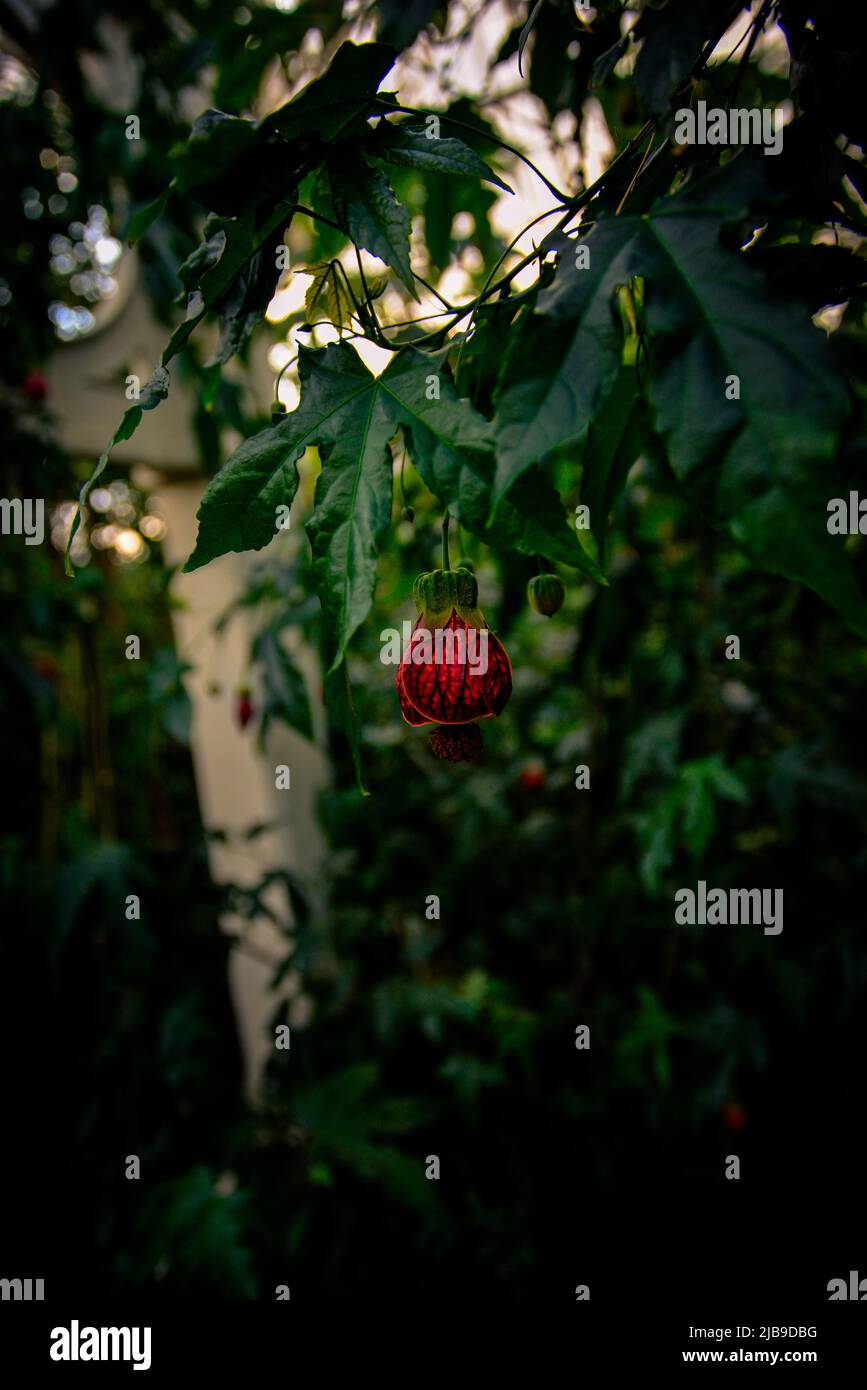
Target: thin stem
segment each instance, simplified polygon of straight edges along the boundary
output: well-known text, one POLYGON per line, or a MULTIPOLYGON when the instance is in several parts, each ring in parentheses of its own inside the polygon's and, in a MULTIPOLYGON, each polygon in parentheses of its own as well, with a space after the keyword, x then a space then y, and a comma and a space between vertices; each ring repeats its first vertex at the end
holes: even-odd
POLYGON ((506 277, 492 286, 493 279, 505 259, 513 249, 516 244, 532 227, 545 218, 555 214, 561 209, 553 208, 537 216, 516 235, 505 249, 495 264, 490 273, 471 313, 465 336, 462 340, 455 366, 455 377, 457 377, 463 354, 464 347, 473 325, 479 308, 489 294, 509 281, 523 265, 531 263, 539 253, 537 249, 530 255, 506 277))
POLYGON ((698 77, 704 77, 708 60, 727 31, 734 19, 743 7, 743 0, 736 0, 727 11, 724 26, 716 38, 707 41, 692 70, 692 75, 698 77))
MULTIPOLYGON (((406 325, 377 325, 381 336, 374 340, 394 351, 425 345, 436 345, 462 319, 469 315, 470 321, 460 347, 455 372, 459 368, 464 345, 469 334, 479 308, 484 302, 507 286, 516 275, 538 258, 540 253, 538 248, 524 256, 500 280, 494 281, 494 277, 505 259, 523 235, 539 222, 559 212, 563 213, 554 231, 560 231, 597 195, 618 165, 624 160, 642 143, 653 128, 653 122, 648 121, 594 182, 572 198, 561 198, 560 205, 538 215, 514 238, 495 264, 478 296, 463 306, 449 307, 447 314, 451 321, 432 333, 393 348, 384 336, 384 329, 406 325)), ((324 222, 345 234, 342 228, 333 220, 302 205, 295 204, 297 211, 324 222)), ((410 108, 401 107, 379 101, 390 110, 403 111, 409 114, 426 114, 410 108)), ((447 301, 420 276, 415 277, 445 305, 447 301)), ((416 321, 440 315, 422 315, 416 321)))
POLYGON ((399 473, 399 486, 401 501, 404 512, 408 512, 409 510, 406 499, 405 491, 404 478, 406 459, 406 449, 405 444, 402 439, 402 449, 399 473))
POLYGON ((295 363, 298 359, 298 354, 288 360, 280 370, 275 380, 274 393, 274 404, 279 404, 279 385, 282 378, 287 369, 295 363))
MULTIPOLYGON (((745 30, 741 37, 719 66, 723 69, 727 67, 749 36, 751 32, 751 26, 748 26, 745 30)), ((708 67, 705 74, 707 79, 715 92, 722 92, 724 95, 727 89, 719 86, 714 80, 712 74, 712 70, 708 67)), ((692 96, 689 103, 692 104, 692 96)))
POLYGON ((442 568, 447 571, 451 568, 450 564, 449 545, 449 529, 450 515, 448 509, 443 514, 442 533, 442 568))
POLYGON ((440 303, 444 305, 445 309, 451 313, 455 312, 455 307, 441 295, 438 290, 421 276, 417 272, 413 271, 413 277, 438 299, 440 303))
POLYGON ((615 216, 620 214, 623 207, 633 190, 636 182, 646 165, 652 151, 655 137, 655 124, 651 131, 650 139, 646 150, 640 162, 638 167, 616 209, 615 216))
MULTIPOLYGON (((398 328, 411 327, 423 322, 433 319, 440 319, 446 316, 443 310, 422 315, 415 318, 384 323, 380 325, 383 331, 398 328)), ((466 306, 449 309, 448 314, 450 318, 461 317, 470 312, 474 301, 470 301, 466 306)))
MULTIPOLYGON (((353 241, 353 247, 355 255, 365 302, 365 310, 370 320, 369 326, 373 329, 377 336, 380 337, 380 326, 378 318, 375 312, 364 272, 360 251, 357 245, 353 241)), ((361 321, 364 326, 368 326, 362 317, 361 321)))
POLYGON ((729 103, 735 99, 753 51, 760 35, 763 31, 772 7, 773 0, 765 0, 752 25, 748 45, 742 57, 735 77, 727 94, 729 103))
MULTIPOLYGON (((352 303, 355 316, 361 324, 363 328, 367 329, 370 325, 366 324, 345 268, 336 257, 330 262, 332 273, 335 278, 335 291, 338 270, 342 275, 347 293, 352 303)), ((339 329, 339 325, 335 325, 339 329)))
POLYGON ((347 236, 345 229, 338 223, 324 214, 315 211, 301 204, 294 203, 290 205, 296 212, 310 217, 314 220, 322 222, 327 225, 347 236))

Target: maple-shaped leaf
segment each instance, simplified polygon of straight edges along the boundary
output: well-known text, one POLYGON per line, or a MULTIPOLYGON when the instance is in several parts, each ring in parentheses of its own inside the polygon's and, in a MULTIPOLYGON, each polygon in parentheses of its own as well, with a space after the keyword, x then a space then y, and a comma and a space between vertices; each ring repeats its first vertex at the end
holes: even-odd
POLYGON ((210 483, 200 507, 198 543, 185 568, 191 570, 228 551, 263 548, 276 534, 276 506, 291 502, 297 488, 297 462, 310 444, 318 447, 322 463, 308 529, 313 552, 314 579, 333 639, 332 671, 342 663, 349 642, 369 612, 374 589, 378 547, 391 520, 393 469, 389 442, 400 429, 408 439, 411 456, 424 481, 463 526, 495 544, 565 562, 602 581, 601 573, 579 544, 553 487, 538 470, 526 478, 516 499, 509 498, 492 521, 488 521, 495 464, 490 424, 456 393, 442 353, 429 357, 411 349, 396 354, 380 377, 373 376, 352 349, 344 343, 299 352, 300 406, 240 446, 210 483))

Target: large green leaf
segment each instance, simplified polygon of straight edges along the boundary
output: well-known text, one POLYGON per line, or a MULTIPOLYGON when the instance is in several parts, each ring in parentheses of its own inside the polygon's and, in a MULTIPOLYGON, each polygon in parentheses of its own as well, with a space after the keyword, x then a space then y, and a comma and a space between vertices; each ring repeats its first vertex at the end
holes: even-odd
MULTIPOLYGON (((132 237, 140 236, 162 211, 173 189, 189 192, 225 216, 208 220, 204 242, 183 264, 180 274, 189 295, 184 320, 175 328, 160 358, 163 369, 172 361, 209 310, 221 308, 221 338, 214 361, 223 363, 245 344, 271 294, 270 251, 279 232, 291 222, 298 183, 323 160, 326 141, 367 130, 365 120, 375 106, 371 99, 396 56, 386 44, 346 45, 339 49, 326 73, 260 125, 210 109, 195 123, 187 144, 174 157, 176 176, 169 188, 131 223, 132 237), (287 156, 281 141, 292 146, 287 156)), ((370 182, 352 191, 352 220, 375 245, 369 248, 389 261, 412 290, 408 235, 408 214, 396 201, 380 171, 370 171, 370 182)), ((131 437, 142 417, 142 407, 129 409, 79 496, 81 506, 107 465, 113 445, 131 437)), ((65 562, 67 574, 73 575, 68 549, 80 523, 80 509, 73 520, 65 562)), ((248 519, 241 517, 237 534, 243 535, 248 519)))
POLYGON ((275 536, 276 505, 291 502, 297 487, 297 461, 309 445, 319 446, 323 467, 317 483, 314 509, 308 525, 314 557, 314 578, 334 639, 331 671, 341 666, 348 641, 369 612, 375 578, 378 542, 390 522, 392 494, 392 461, 387 445, 396 428, 387 399, 356 353, 342 344, 318 351, 300 350, 301 401, 297 409, 243 444, 210 483, 200 508, 197 546, 185 567, 189 571, 230 550, 260 549, 275 536))
POLYGON ((643 37, 635 68, 635 84, 643 106, 648 114, 659 119, 671 109, 673 91, 681 85, 694 66, 705 41, 714 30, 714 22, 725 27, 725 16, 735 8, 726 0, 671 0, 662 8, 645 9, 634 37, 643 37))
POLYGON ((415 294, 410 258, 410 215, 408 209, 398 201, 383 171, 369 165, 356 154, 329 161, 329 176, 333 206, 339 223, 356 244, 389 265, 398 275, 411 294, 415 294))
POLYGON ((291 415, 283 417, 278 425, 265 429, 242 444, 209 483, 198 512, 199 527, 196 547, 183 568, 189 572, 228 552, 262 548, 275 536, 277 529, 277 506, 292 504, 298 487, 297 461, 316 436, 319 421, 300 408, 291 415), (284 428, 291 420, 292 429, 284 428))
POLYGON ((492 543, 530 555, 540 554, 573 566, 599 582, 605 582, 603 576, 570 529, 558 493, 538 469, 521 479, 521 485, 491 513, 491 494, 494 475, 493 439, 490 424, 456 393, 451 377, 444 368, 446 353, 426 357, 409 350, 392 363, 382 380, 394 403, 394 417, 409 437, 412 460, 425 482, 463 526, 492 543))
POLYGON ((640 453, 649 424, 646 404, 637 391, 636 370, 630 366, 622 366, 611 390, 591 423, 582 458, 581 503, 589 507, 591 533, 596 543, 602 567, 606 565, 608 549, 608 521, 623 488, 628 472, 640 453))
POLYGON ((632 239, 623 232, 623 218, 600 222, 580 245, 591 252, 588 268, 575 270, 576 244, 564 236, 557 244, 560 257, 559 278, 539 303, 540 312, 522 318, 509 345, 496 395, 497 470, 495 500, 503 499, 523 472, 556 448, 573 445, 577 452, 594 415, 612 385, 618 370, 623 336, 614 298, 616 288, 631 278, 632 239), (571 265, 575 281, 567 274, 571 265))
POLYGON ((219 110, 209 109, 195 120, 186 144, 174 158, 176 184, 180 191, 187 192, 217 180, 231 167, 257 149, 261 141, 254 122, 233 116, 219 110))
POLYGON ((412 350, 395 355, 383 375, 375 379, 348 345, 338 343, 321 350, 300 350, 301 402, 296 410, 243 444, 208 486, 199 513, 197 547, 185 566, 189 571, 228 551, 263 547, 275 535, 275 507, 292 499, 297 485, 296 463, 309 444, 319 446, 322 465, 308 528, 314 556, 314 578, 333 639, 332 672, 343 663, 348 643, 369 612, 374 588, 378 545, 389 524, 392 505, 392 463, 388 443, 400 427, 406 433, 414 462, 426 483, 464 526, 494 543, 568 563, 600 580, 601 576, 578 542, 554 489, 540 473, 529 474, 514 497, 507 498, 492 522, 489 517, 494 464, 490 426, 466 401, 459 399, 445 365, 445 352, 428 358, 412 350))
POLYGON ((275 132, 287 140, 294 140, 305 134, 321 141, 334 141, 354 130, 363 127, 365 118, 373 108, 370 98, 375 95, 382 80, 395 61, 396 51, 387 44, 375 43, 357 45, 347 42, 340 47, 324 75, 310 83, 301 93, 267 118, 262 124, 263 131, 275 132))
POLYGON ((353 762, 358 788, 362 795, 369 794, 364 784, 361 763, 361 732, 360 723, 355 707, 351 685, 345 660, 335 669, 329 670, 326 674, 324 684, 324 697, 333 721, 344 733, 348 742, 353 762))
POLYGON ((391 520, 393 467, 388 441, 396 431, 389 403, 378 382, 352 350, 339 344, 320 353, 305 354, 302 360, 302 409, 314 411, 319 421, 316 438, 323 466, 316 483, 314 510, 306 526, 312 545, 314 582, 336 643, 330 670, 335 671, 344 660, 349 641, 370 611, 375 583, 379 543, 387 530, 391 520))
POLYGON ((675 474, 712 519, 727 526, 733 538, 764 568, 808 585, 838 609, 857 631, 867 634, 867 614, 846 554, 826 532, 827 498, 835 494, 833 459, 847 408, 844 387, 833 369, 827 343, 800 303, 786 301, 771 291, 764 276, 720 240, 721 227, 741 219, 756 188, 755 164, 737 160, 674 197, 658 200, 649 215, 602 219, 586 236, 590 268, 576 268, 574 241, 560 238, 558 271, 552 286, 539 297, 538 312, 524 328, 514 365, 525 360, 530 380, 505 382, 499 405, 497 496, 505 496, 531 464, 557 444, 581 440, 620 370, 621 333, 614 314, 615 290, 637 274, 647 282, 646 323, 651 342, 647 391, 675 474), (563 356, 561 369, 548 376, 537 364, 548 340, 563 356), (737 376, 741 399, 727 400, 726 381, 737 376))

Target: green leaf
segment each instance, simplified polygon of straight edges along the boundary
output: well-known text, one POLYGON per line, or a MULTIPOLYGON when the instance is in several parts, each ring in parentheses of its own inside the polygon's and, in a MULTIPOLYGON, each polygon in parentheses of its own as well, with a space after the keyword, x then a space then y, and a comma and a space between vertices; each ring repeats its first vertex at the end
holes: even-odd
POLYGON ((225 219, 222 225, 226 236, 226 244, 218 260, 210 263, 198 283, 198 290, 183 322, 175 329, 162 355, 162 364, 166 365, 184 345, 192 332, 204 316, 226 292, 254 254, 279 230, 287 228, 293 215, 293 206, 280 202, 263 217, 252 208, 236 219, 225 219))
POLYGON ((81 515, 93 488, 107 466, 113 449, 116 445, 132 437, 142 418, 144 411, 155 408, 168 394, 170 380, 168 371, 159 365, 141 391, 139 400, 126 410, 108 446, 99 459, 91 474, 80 490, 78 509, 73 518, 64 554, 64 569, 67 576, 73 579, 75 571, 70 558, 72 543, 81 523, 81 515))
POLYGON ((335 327, 341 329, 350 325, 354 309, 354 305, 344 277, 345 272, 334 260, 321 265, 310 267, 308 273, 313 273, 313 279, 305 295, 304 303, 307 320, 313 322, 315 307, 324 289, 328 315, 335 327))
POLYGON ((276 252, 282 243, 282 230, 278 230, 263 244, 237 276, 219 304, 220 340, 216 351, 206 366, 223 365, 243 349, 255 329, 263 320, 265 312, 275 291, 280 272, 277 268, 276 252))
MULTIPOLYGON (((162 400, 167 399, 170 383, 170 375, 164 366, 157 366, 140 393, 138 404, 142 411, 154 409, 162 400)), ((131 436, 132 429, 128 432, 131 436)), ((126 435, 122 437, 130 437, 126 435)))
POLYGON ((523 75, 523 55, 531 34, 538 14, 545 0, 537 0, 520 33, 518 41, 518 62, 519 74, 523 75))
POLYGON ((409 437, 411 458, 428 488, 436 494, 460 524, 492 543, 529 555, 540 554, 576 567, 602 584, 605 579, 570 529, 558 493, 538 469, 491 514, 491 491, 494 473, 493 439, 489 423, 458 395, 444 365, 447 352, 426 356, 409 349, 392 362, 380 380, 393 401, 393 417, 409 437))
POLYGON ((325 702, 333 721, 346 735, 353 761, 358 788, 363 796, 369 795, 363 781, 360 748, 360 725, 356 711, 346 663, 344 660, 337 668, 329 671, 325 676, 324 687, 325 702))
POLYGON ((199 529, 196 547, 183 568, 189 572, 228 552, 263 548, 276 534, 277 506, 293 504, 298 484, 297 463, 316 433, 315 422, 296 410, 243 443, 208 484, 198 512, 199 529))
POLYGON ((565 237, 554 243, 561 259, 554 285, 538 299, 539 313, 526 314, 517 322, 509 341, 495 397, 497 453, 495 502, 506 496, 523 472, 556 448, 574 447, 577 456, 593 417, 612 387, 619 369, 623 335, 614 301, 616 287, 630 279, 631 240, 622 233, 623 217, 600 222, 579 244, 565 237), (584 269, 575 269, 576 254, 581 247, 590 251, 589 265, 584 269), (572 293, 565 297, 566 284, 572 293))
POLYGON ((174 179, 158 197, 130 217, 126 232, 126 238, 129 246, 134 246, 164 211, 172 194, 175 190, 176 185, 174 179))
POLYGON ((383 171, 369 165, 355 155, 351 160, 345 154, 340 158, 329 161, 329 178, 336 219, 356 244, 392 267, 412 295, 416 298, 410 259, 410 215, 408 209, 398 201, 383 171))
POLYGON ((617 1047, 617 1055, 629 1080, 636 1084, 642 1084, 644 1062, 650 1060, 657 1085, 664 1088, 671 1083, 671 1065, 668 1048, 670 1040, 683 1032, 682 1027, 666 1009, 652 989, 643 985, 636 988, 641 1006, 617 1047))
POLYGON ((374 378, 351 348, 340 343, 318 351, 300 350, 301 399, 298 408, 241 446, 209 485, 200 507, 198 545, 184 568, 191 570, 228 551, 263 547, 275 534, 275 505, 292 500, 298 482, 293 466, 310 444, 318 445, 323 466, 315 490, 314 510, 306 527, 312 543, 314 578, 333 642, 330 669, 334 673, 343 663, 348 643, 369 613, 375 584, 378 546, 390 522, 392 505, 392 461, 388 444, 400 426, 410 439, 413 460, 423 478, 460 523, 493 543, 568 563, 599 580, 603 578, 571 531, 557 493, 540 472, 527 477, 513 498, 506 499, 493 522, 488 521, 494 462, 489 424, 458 396, 443 365, 445 352, 432 359, 410 350, 396 355, 380 378, 374 378))
POLYGON ((382 1093, 378 1067, 372 1063, 354 1063, 342 1070, 320 1078, 316 1085, 302 1088, 294 1098, 295 1111, 301 1124, 310 1132, 314 1153, 351 1168, 364 1180, 382 1183, 393 1198, 424 1210, 432 1207, 431 1188, 420 1165, 399 1152, 393 1145, 380 1143, 380 1137, 412 1132, 431 1119, 432 1107, 411 1097, 389 1096, 382 1093))
POLYGON ((827 499, 835 494, 833 460, 847 409, 844 386, 834 371, 826 338, 814 328, 802 305, 776 296, 742 254, 721 244, 720 228, 745 216, 758 175, 755 162, 738 159, 673 197, 659 199, 648 215, 603 218, 582 241, 591 254, 588 269, 575 268, 574 241, 558 239, 560 259, 553 285, 539 296, 537 314, 523 327, 495 422, 498 441, 497 496, 506 495, 525 469, 555 445, 581 440, 619 372, 623 336, 613 311, 615 291, 637 274, 647 281, 645 315, 651 341, 647 391, 672 469, 689 494, 761 567, 807 585, 837 608, 855 630, 867 636, 867 612, 846 552, 826 533, 827 499), (740 379, 740 400, 726 399, 726 381, 732 375, 740 379), (530 379, 522 383, 516 372, 523 359, 530 379))
POLYGON ((300 94, 267 118, 262 124, 262 130, 275 132, 287 140, 294 140, 306 134, 320 141, 335 141, 352 130, 363 129, 365 120, 373 107, 370 98, 375 95, 382 80, 394 63, 396 51, 387 44, 373 43, 356 46, 348 41, 340 47, 324 75, 310 83, 300 94))
POLYGON ((428 175, 428 195, 423 208, 426 243, 431 262, 437 269, 444 270, 449 264, 454 253, 452 230, 457 213, 466 212, 472 217, 475 227, 472 239, 487 263, 495 263, 504 248, 490 227, 489 214, 497 196, 489 186, 481 184, 476 178, 435 175, 428 175))
MULTIPOLYGON (((194 286, 184 319, 173 332, 160 359, 164 368, 184 346, 197 325, 235 287, 225 310, 216 361, 223 362, 245 342, 256 322, 265 289, 257 268, 249 271, 243 285, 234 283, 256 254, 291 220, 297 183, 322 157, 315 152, 320 143, 363 128, 380 81, 394 61, 394 51, 382 44, 342 45, 325 75, 259 125, 211 109, 195 123, 188 143, 175 157, 177 175, 172 186, 210 201, 211 207, 233 214, 207 227, 205 242, 184 263, 181 274, 187 290, 194 286), (276 159, 271 146, 277 137, 297 144, 289 161, 276 159), (306 132, 314 136, 312 144, 297 141, 306 132), (239 182, 235 170, 243 163, 245 178, 239 182)), ((399 272, 410 275, 408 237, 404 248, 397 233, 404 209, 393 210, 377 188, 370 207, 357 216, 372 217, 372 232, 384 245, 397 237, 393 250, 399 272)), ((105 468, 114 444, 130 437, 143 416, 140 405, 129 410, 81 493, 82 503, 105 468)), ((134 229, 139 234, 164 207, 170 189, 139 216, 134 229)), ((65 559, 66 574, 74 576, 68 549, 80 523, 80 508, 73 522, 65 559)), ((245 532, 241 522, 236 534, 245 532)))
POLYGON ((88 844, 63 866, 57 878, 57 920, 61 936, 65 937, 75 926, 79 913, 96 888, 100 889, 103 900, 106 905, 122 900, 135 867, 133 852, 130 846, 112 841, 103 841, 93 844, 88 844))
POLYGON ((393 45, 395 49, 400 51, 409 47, 421 31, 430 23, 440 0, 379 0, 379 34, 383 41, 393 45))
POLYGON ((270 627, 257 635, 253 646, 252 659, 262 666, 264 705, 260 727, 260 743, 264 741, 269 723, 276 719, 295 729, 309 739, 313 737, 311 713, 304 679, 279 637, 279 633, 270 627))
POLYGON ((409 123, 393 124, 383 120, 379 125, 365 153, 379 160, 428 172, 438 172, 479 177, 492 183, 509 193, 514 191, 466 144, 458 138, 428 136, 427 128, 414 126, 409 123))
POLYGON ((255 124, 251 121, 233 116, 221 111, 209 109, 194 121, 187 143, 174 157, 175 181, 179 191, 187 192, 217 180, 233 166, 259 148, 261 141, 255 124))
POLYGON ((207 219, 203 232, 203 240, 186 258, 178 268, 178 277, 188 291, 198 285, 204 274, 218 263, 224 253, 227 242, 226 228, 223 219, 212 216, 207 219))
POLYGON ((142 1216, 145 1257, 153 1264, 161 1258, 175 1271, 181 1283, 213 1279, 215 1287, 223 1287, 231 1297, 246 1301, 256 1297, 257 1285, 249 1233, 248 1198, 241 1190, 224 1195, 219 1189, 216 1177, 203 1165, 177 1177, 159 1184, 152 1190, 142 1216))
POLYGON ((333 262, 327 262, 323 264, 308 267, 307 271, 312 277, 311 282, 306 291, 304 301, 305 316, 308 322, 313 322, 316 304, 325 286, 326 281, 333 272, 333 262))
POLYGON ((833 605, 862 636, 867 636, 867 610, 847 554, 827 532, 827 500, 837 492, 833 464, 848 407, 844 384, 834 370, 826 337, 814 327, 802 306, 770 296, 761 273, 754 272, 739 255, 723 251, 712 239, 710 217, 698 238, 694 217, 677 215, 651 222, 659 291, 648 300, 648 326, 659 347, 652 352, 649 394, 674 473, 709 516, 726 525, 733 539, 763 568, 807 585, 833 605), (725 400, 724 383, 731 374, 739 377, 741 400, 725 400))
POLYGON ((665 115, 671 107, 673 94, 693 68, 705 41, 712 31, 716 15, 724 22, 727 5, 719 0, 670 0, 663 9, 645 9, 641 21, 642 43, 635 66, 635 84, 643 106, 648 115, 659 118, 665 115))
POLYGON ((647 409, 637 392, 635 368, 624 366, 615 380, 614 385, 590 425, 582 459, 581 503, 589 507, 591 532, 596 542, 602 568, 606 566, 609 540, 608 520, 617 503, 630 469, 640 453, 649 425, 647 409))
POLYGON ((318 444, 323 465, 316 487, 314 511, 308 523, 314 558, 314 578, 334 639, 332 672, 342 663, 348 641, 369 612, 375 577, 378 541, 388 527, 391 513, 392 465, 387 444, 396 429, 378 384, 354 352, 344 345, 333 345, 323 351, 300 350, 301 401, 297 409, 243 444, 210 483, 200 508, 198 545, 184 568, 191 571, 227 551, 263 547, 275 534, 275 506, 292 500, 297 487, 297 470, 292 467, 310 444, 318 444))
POLYGON ((392 412, 379 380, 372 376, 354 351, 341 344, 317 353, 301 350, 300 369, 302 391, 300 409, 316 418, 316 439, 323 465, 315 488, 314 509, 306 527, 313 551, 313 577, 334 642, 331 672, 342 664, 349 641, 368 614, 373 599, 379 544, 391 520, 393 464, 387 441, 396 433, 392 412))

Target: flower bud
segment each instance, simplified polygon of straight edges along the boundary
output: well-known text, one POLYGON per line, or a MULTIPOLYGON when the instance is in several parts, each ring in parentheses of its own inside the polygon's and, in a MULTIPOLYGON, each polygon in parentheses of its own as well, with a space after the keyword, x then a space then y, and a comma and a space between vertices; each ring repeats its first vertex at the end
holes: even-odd
POLYGON ((413 587, 413 598, 420 612, 444 612, 448 614, 452 611, 476 610, 478 603, 478 584, 473 574, 465 569, 445 570, 440 569, 418 576, 413 587))
POLYGON ((533 577, 529 582, 527 592, 530 605, 535 611, 546 616, 551 617, 562 608, 565 598, 565 587, 562 580, 557 575, 547 572, 533 577))

